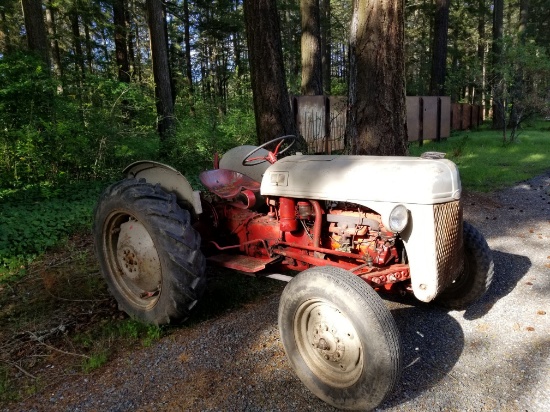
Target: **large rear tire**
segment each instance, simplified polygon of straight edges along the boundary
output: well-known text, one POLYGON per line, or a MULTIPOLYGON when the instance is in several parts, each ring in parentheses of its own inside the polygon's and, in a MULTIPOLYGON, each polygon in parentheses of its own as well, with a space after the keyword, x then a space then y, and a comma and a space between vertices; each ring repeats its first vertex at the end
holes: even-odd
POLYGON ((401 373, 401 348, 398 330, 392 316, 382 300, 367 283, 345 270, 329 266, 310 269, 299 274, 288 283, 281 297, 278 319, 282 342, 292 367, 308 389, 322 400, 340 409, 367 410, 375 408, 392 392, 398 381, 401 373))
POLYGON ((436 302, 442 306, 452 309, 461 310, 466 308, 471 304, 478 300, 488 289, 492 281, 494 273, 494 265, 491 251, 486 241, 480 232, 473 226, 467 222, 464 222, 463 227, 464 251, 464 268, 462 274, 436 298, 436 302))
POLYGON ((142 180, 126 179, 110 186, 102 195, 94 211, 94 237, 96 253, 103 274, 111 292, 119 304, 119 308, 140 321, 159 325, 186 320, 205 288, 205 259, 200 250, 200 236, 191 225, 189 212, 178 206, 175 195, 164 192, 159 185, 154 186, 142 180))

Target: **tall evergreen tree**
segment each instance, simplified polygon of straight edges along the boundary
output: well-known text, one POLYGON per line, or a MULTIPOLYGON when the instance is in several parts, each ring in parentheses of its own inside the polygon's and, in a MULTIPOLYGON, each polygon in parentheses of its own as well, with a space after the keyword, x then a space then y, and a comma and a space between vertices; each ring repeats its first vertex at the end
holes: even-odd
POLYGON ((22 5, 24 16, 27 41, 29 49, 37 53, 44 61, 49 69, 49 57, 48 44, 41 1, 39 0, 22 0, 22 5))
POLYGON ((493 29, 492 52, 492 67, 493 69, 491 83, 493 94, 493 119, 492 117, 493 128, 501 129, 505 126, 504 91, 505 86, 500 68, 502 61, 502 47, 504 23, 504 0, 494 0, 493 15, 493 29))
POLYGON ((407 154, 406 139, 405 89, 404 49, 404 13, 402 0, 354 0, 350 45, 351 49, 350 78, 350 109, 346 134, 349 149, 353 154, 370 155, 403 155, 407 154))
POLYGON ((434 31, 432 53, 432 66, 431 71, 430 94, 436 96, 445 94, 445 84, 447 57, 447 44, 448 32, 449 8, 450 0, 436 0, 436 5, 434 23, 434 31))
POLYGON ((258 142, 262 143, 283 135, 295 134, 295 130, 286 83, 281 43, 279 19, 275 0, 244 0, 244 12, 246 28, 251 78, 258 142))
POLYGON ((126 14, 126 6, 124 0, 113 0, 113 19, 114 23, 115 45, 118 80, 121 82, 130 83, 130 71, 128 55, 127 37, 126 14))
POLYGON ((300 0, 301 22, 301 54, 302 70, 301 95, 322 95, 323 91, 322 60, 319 0, 300 0))
POLYGON ((165 26, 165 17, 164 8, 161 0, 146 0, 151 52, 153 67, 157 113, 157 127, 161 140, 161 156, 166 156, 168 152, 168 147, 166 147, 167 140, 173 131, 174 125, 174 106, 172 90, 172 82, 170 74, 166 33, 165 26))

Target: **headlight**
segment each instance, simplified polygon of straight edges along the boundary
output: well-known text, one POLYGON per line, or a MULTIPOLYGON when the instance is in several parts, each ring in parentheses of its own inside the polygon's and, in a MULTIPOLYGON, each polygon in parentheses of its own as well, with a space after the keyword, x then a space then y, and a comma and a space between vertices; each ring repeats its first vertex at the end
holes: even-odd
POLYGON ((408 224, 408 219, 409 211, 405 206, 401 205, 397 205, 391 212, 389 216, 389 223, 390 229, 394 232, 402 232, 408 224))

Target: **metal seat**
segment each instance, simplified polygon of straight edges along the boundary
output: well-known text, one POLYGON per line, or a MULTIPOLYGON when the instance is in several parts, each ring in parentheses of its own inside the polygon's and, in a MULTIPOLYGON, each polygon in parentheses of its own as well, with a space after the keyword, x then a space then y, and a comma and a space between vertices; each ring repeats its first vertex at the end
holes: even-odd
POLYGON ((225 169, 215 169, 202 172, 199 176, 200 181, 213 193, 224 199, 232 199, 238 196, 244 190, 248 190, 257 193, 260 189, 260 183, 254 180, 248 176, 236 171, 225 169))

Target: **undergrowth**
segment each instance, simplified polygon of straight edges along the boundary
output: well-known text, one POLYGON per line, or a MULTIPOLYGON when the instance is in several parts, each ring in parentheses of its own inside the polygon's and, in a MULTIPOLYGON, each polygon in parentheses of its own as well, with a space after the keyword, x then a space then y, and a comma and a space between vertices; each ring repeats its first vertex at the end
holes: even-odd
POLYGON ((24 275, 26 268, 31 261, 46 250, 59 244, 70 234, 80 230, 89 230, 91 226, 92 211, 100 192, 105 187, 105 182, 81 182, 79 183, 55 187, 50 185, 32 185, 20 190, 4 190, 0 192, 0 282, 5 281, 13 277, 24 275))

